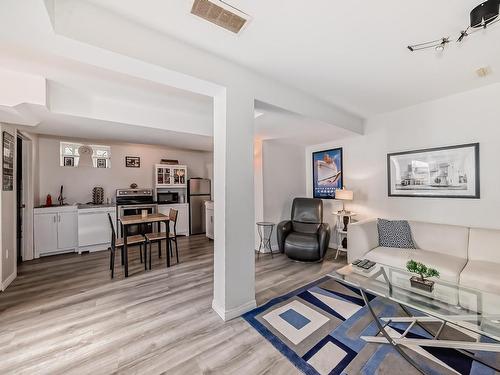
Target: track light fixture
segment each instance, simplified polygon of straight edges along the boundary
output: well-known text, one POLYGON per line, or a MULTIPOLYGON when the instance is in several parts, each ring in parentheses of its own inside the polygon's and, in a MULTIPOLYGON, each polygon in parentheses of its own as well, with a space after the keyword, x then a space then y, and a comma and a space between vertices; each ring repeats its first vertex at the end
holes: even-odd
MULTIPOLYGON (((500 0, 488 0, 475 7, 470 13, 470 24, 466 29, 461 31, 459 36, 457 42, 461 42, 470 35, 480 30, 486 29, 489 26, 500 21, 499 15, 500 7, 500 0)), ((410 45, 406 48, 413 52, 415 51, 433 48, 439 52, 444 51, 445 47, 450 41, 449 37, 445 37, 437 40, 418 44, 410 45)))

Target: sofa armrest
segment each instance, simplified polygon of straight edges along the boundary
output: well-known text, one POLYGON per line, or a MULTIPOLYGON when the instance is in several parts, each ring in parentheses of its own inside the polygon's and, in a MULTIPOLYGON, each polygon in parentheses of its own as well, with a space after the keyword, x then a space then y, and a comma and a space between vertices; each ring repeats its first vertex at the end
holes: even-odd
POLYGON ((369 219, 358 222, 349 224, 347 236, 348 238, 348 249, 347 254, 349 263, 357 259, 361 259, 371 250, 379 246, 378 230, 377 225, 377 219, 369 219))
POLYGON ((284 254, 284 248, 285 240, 288 235, 292 230, 292 223, 289 219, 288 221, 283 221, 278 224, 277 229, 277 240, 280 252, 284 254))
POLYGON ((323 259, 325 255, 329 245, 330 239, 330 228, 329 224, 325 223, 322 223, 318 229, 318 238, 320 254, 320 258, 323 259))

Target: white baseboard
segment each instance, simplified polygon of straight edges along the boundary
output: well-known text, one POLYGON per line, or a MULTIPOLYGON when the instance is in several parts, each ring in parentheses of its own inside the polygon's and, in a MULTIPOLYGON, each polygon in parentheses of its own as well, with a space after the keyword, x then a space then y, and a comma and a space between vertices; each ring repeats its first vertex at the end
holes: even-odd
POLYGON ((212 308, 224 321, 228 321, 238 317, 247 312, 253 309, 257 306, 255 299, 235 308, 229 310, 225 310, 216 304, 215 300, 212 301, 212 308))
POLYGON ((17 276, 17 272, 13 272, 2 284, 1 287, 1 291, 4 291, 13 281, 17 276))

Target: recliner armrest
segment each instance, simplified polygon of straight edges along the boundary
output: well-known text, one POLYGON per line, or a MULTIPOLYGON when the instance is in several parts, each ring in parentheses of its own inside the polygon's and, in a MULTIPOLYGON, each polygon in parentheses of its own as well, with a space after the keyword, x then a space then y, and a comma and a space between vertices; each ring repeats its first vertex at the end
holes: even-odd
POLYGON ((292 230, 292 223, 290 220, 286 220, 279 223, 277 227, 277 240, 280 252, 284 254, 284 248, 285 240, 288 235, 292 230))
POLYGON ((322 259, 325 255, 329 245, 330 239, 330 227, 328 223, 322 223, 319 227, 317 232, 318 236, 319 247, 320 253, 320 258, 322 259))

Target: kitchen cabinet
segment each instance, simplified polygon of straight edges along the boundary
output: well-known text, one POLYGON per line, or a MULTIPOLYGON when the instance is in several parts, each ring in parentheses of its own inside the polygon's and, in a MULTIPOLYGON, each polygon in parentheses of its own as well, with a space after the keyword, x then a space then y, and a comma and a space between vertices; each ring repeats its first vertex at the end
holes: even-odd
POLYGON ((57 207, 40 208, 34 209, 34 232, 35 258, 42 256, 68 252, 74 252, 77 247, 77 228, 78 226, 76 206, 55 206, 57 207))
POLYGON ((187 184, 187 166, 183 165, 177 165, 157 164, 154 168, 154 182, 155 188, 186 188, 187 184))
POLYGON ((205 204, 205 213, 206 217, 205 222, 206 227, 205 229, 206 233, 206 237, 213 240, 214 238, 214 205, 213 201, 206 201, 205 204))
MULTIPOLYGON (((189 204, 185 203, 180 203, 176 204, 164 204, 158 205, 158 212, 169 216, 170 208, 174 209, 178 211, 177 222, 176 230, 178 235, 182 235, 189 236, 189 204)), ((165 231, 165 225, 161 223, 161 231, 165 231)), ((171 230, 173 231, 173 226, 171 226, 171 230)))
POLYGON ((85 205, 78 208, 78 251, 80 255, 83 252, 92 252, 106 250, 109 248, 111 239, 111 229, 108 216, 110 214, 116 229, 116 208, 113 206, 89 206, 85 205))

